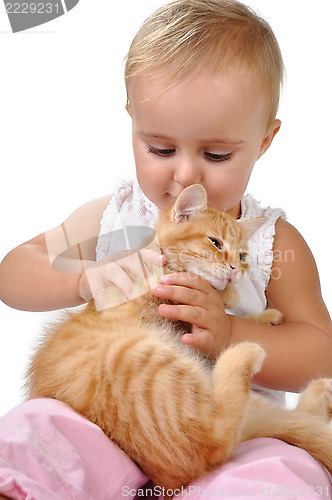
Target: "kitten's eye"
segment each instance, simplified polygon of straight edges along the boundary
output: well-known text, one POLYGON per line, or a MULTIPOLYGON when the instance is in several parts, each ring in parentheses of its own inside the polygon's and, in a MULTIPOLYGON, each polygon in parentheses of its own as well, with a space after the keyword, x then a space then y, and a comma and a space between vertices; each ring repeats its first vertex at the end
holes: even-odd
POLYGON ((239 254, 240 261, 243 262, 246 260, 246 253, 243 252, 239 254))
POLYGON ((211 237, 208 237, 209 241, 219 250, 222 250, 223 246, 223 243, 219 240, 215 238, 211 237))

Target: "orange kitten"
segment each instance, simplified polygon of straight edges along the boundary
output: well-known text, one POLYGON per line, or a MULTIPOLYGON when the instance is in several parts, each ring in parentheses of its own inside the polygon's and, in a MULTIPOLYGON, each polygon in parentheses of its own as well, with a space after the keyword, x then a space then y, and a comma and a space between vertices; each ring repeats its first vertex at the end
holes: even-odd
MULTIPOLYGON (((297 410, 286 411, 251 393, 250 380, 260 370, 264 357, 264 351, 257 343, 243 342, 225 350, 213 364, 182 343, 181 335, 189 326, 179 322, 175 324, 161 317, 156 310, 160 301, 149 293, 139 296, 143 284, 135 283, 138 299, 98 312, 92 302, 81 312, 54 326, 35 355, 29 371, 29 396, 55 398, 66 403, 96 424, 135 461, 156 485, 174 489, 187 484, 227 460, 238 442, 257 437, 276 437, 305 449, 332 471, 332 431, 327 424, 331 411, 332 383, 327 379, 312 382, 304 392, 297 410)), ((236 290, 228 285, 238 272, 243 272, 246 267, 246 240, 258 222, 250 221, 241 224, 228 215, 208 208, 205 190, 198 184, 184 190, 172 208, 163 211, 156 227, 159 243, 168 260, 166 272, 188 271, 204 276, 221 294, 229 307, 235 305, 237 298, 236 290)), ((110 298, 122 293, 110 284, 110 298)), ((156 267, 154 281, 159 282, 160 274, 156 267)))

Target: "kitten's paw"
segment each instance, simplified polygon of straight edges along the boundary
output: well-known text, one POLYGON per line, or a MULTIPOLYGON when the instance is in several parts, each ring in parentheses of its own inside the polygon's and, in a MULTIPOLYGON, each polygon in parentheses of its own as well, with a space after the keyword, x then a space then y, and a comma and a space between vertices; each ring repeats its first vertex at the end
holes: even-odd
POLYGON ((282 323, 283 317, 282 313, 279 310, 275 309, 271 309, 269 308, 262 312, 263 313, 248 315, 244 318, 255 321, 259 323, 267 324, 278 325, 282 323))
POLYGON ((321 398, 322 398, 323 409, 326 413, 329 418, 332 418, 332 379, 324 378, 326 379, 320 379, 316 382, 320 383, 322 394, 321 398))
POLYGON ((262 367, 265 357, 265 352, 263 348, 258 344, 254 342, 244 342, 237 344, 231 348, 234 356, 241 368, 239 369, 246 371, 250 378, 260 371, 262 367))
POLYGON ((239 300, 239 294, 237 290, 234 286, 230 285, 228 285, 225 289, 220 292, 224 305, 226 309, 231 309, 235 307, 238 304, 239 300))
POLYGON ((332 418, 332 379, 326 378, 322 378, 311 381, 304 391, 301 393, 298 405, 297 405, 296 409, 302 411, 308 412, 312 414, 324 417, 328 419, 332 418))
POLYGON ((329 381, 329 385, 325 390, 325 395, 328 401, 329 407, 332 413, 332 379, 328 379, 329 381))
POLYGON ((266 355, 265 351, 259 344, 255 343, 247 343, 248 353, 250 353, 251 363, 251 376, 253 376, 261 370, 266 355))

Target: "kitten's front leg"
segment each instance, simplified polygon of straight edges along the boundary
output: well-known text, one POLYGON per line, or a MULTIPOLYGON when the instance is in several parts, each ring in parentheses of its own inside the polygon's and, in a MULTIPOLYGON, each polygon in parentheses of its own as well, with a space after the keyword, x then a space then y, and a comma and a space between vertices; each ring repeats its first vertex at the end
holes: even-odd
POLYGON ((228 459, 233 448, 238 441, 239 433, 245 414, 247 404, 250 400, 251 386, 251 379, 261 369, 265 356, 265 352, 259 344, 252 342, 241 342, 225 350, 219 357, 213 371, 213 382, 214 404, 216 408, 215 433, 215 438, 218 445, 217 448, 210 457, 210 462, 214 464, 221 463, 228 459))

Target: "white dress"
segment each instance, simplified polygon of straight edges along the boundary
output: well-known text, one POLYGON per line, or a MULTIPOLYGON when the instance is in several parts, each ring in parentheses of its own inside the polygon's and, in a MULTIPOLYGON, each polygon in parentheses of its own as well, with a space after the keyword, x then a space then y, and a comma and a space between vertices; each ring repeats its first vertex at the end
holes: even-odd
MULTIPOLYGON (((142 241, 149 239, 155 222, 158 216, 159 210, 142 192, 137 182, 127 181, 122 183, 113 195, 102 217, 96 252, 97 261, 117 251, 142 247, 142 241)), ((241 199, 241 216, 239 220, 243 221, 258 217, 265 217, 266 221, 254 234, 248 242, 248 269, 237 282, 237 287, 239 291, 240 300, 237 306, 226 312, 239 316, 263 312, 267 306, 265 292, 270 278, 273 259, 273 246, 276 222, 280 217, 285 218, 285 212, 279 208, 265 208, 248 193, 241 199)), ((254 389, 281 403, 284 403, 284 393, 277 391, 273 391, 255 386, 254 389)))

